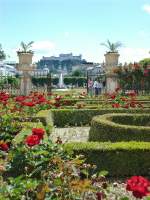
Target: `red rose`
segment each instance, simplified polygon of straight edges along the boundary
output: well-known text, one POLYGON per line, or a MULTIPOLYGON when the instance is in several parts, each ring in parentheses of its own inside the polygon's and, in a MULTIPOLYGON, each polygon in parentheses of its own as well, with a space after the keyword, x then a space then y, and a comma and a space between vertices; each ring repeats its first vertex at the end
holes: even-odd
POLYGON ((9 147, 7 143, 3 142, 4 143, 0 144, 0 149, 3 151, 8 151, 9 149, 9 147))
POLYGON ((32 128, 32 131, 33 135, 37 135, 39 139, 43 139, 44 133, 45 135, 45 130, 42 128, 32 128))
POLYGON ((136 92, 134 91, 130 91, 132 92, 128 92, 127 95, 133 97, 137 96, 136 95, 136 92))
POLYGON ((115 99, 116 97, 117 96, 113 94, 111 95, 110 96, 111 99, 115 99))
POLYGON ((25 106, 31 107, 35 106, 35 103, 33 102, 23 102, 22 104, 25 106))
POLYGON ((27 98, 24 96, 19 96, 15 98, 15 100, 21 102, 19 101, 23 101, 27 98))
POLYGON ((131 177, 129 180, 128 178, 126 188, 128 191, 132 191, 133 195, 137 198, 144 198, 142 197, 147 196, 149 195, 149 191, 148 189, 150 185, 150 182, 145 178, 141 176, 135 176, 131 177))
POLYGON ((113 106, 111 107, 116 108, 120 108, 120 104, 119 103, 115 103, 111 105, 113 106))
POLYGON ((26 137, 25 142, 29 147, 31 147, 36 145, 40 143, 40 140, 38 136, 36 135, 30 135, 26 137))
POLYGON ((129 104, 125 104, 125 105, 121 107, 128 109, 129 108, 129 104))

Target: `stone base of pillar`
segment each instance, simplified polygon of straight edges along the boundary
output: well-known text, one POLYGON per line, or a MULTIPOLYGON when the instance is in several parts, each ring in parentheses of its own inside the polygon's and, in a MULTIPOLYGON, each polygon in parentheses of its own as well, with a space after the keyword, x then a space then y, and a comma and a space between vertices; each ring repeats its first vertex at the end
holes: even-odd
POLYGON ((108 74, 107 76, 106 74, 106 92, 110 93, 115 92, 115 89, 119 86, 118 83, 117 76, 112 74, 108 74))
POLYGON ((30 75, 28 73, 24 73, 22 77, 21 78, 21 84, 20 88, 22 96, 23 95, 29 95, 29 94, 32 90, 32 84, 30 75))

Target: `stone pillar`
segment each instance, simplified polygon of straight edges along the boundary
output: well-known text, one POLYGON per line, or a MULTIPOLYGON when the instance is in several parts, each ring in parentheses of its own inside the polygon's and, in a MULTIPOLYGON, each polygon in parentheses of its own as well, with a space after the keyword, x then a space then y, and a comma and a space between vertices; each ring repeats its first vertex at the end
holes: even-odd
POLYGON ((22 76, 21 77, 21 81, 20 90, 22 95, 28 95, 32 89, 32 85, 31 78, 30 74, 27 72, 23 72, 22 76))
POLYGON ((35 65, 32 64, 32 61, 33 53, 27 52, 28 53, 22 52, 18 52, 19 62, 19 64, 17 66, 18 71, 22 72, 21 73, 21 79, 20 90, 22 95, 30 95, 28 94, 32 91, 32 87, 31 74, 34 69, 35 69, 35 65))
POLYGON ((106 91, 111 93, 112 91, 113 93, 118 86, 117 75, 110 73, 106 73, 106 91))
POLYGON ((105 54, 105 64, 106 80, 106 91, 109 92, 114 92, 115 90, 118 86, 117 75, 113 74, 113 68, 117 66, 118 66, 118 60, 120 55, 116 52, 109 52, 105 54))

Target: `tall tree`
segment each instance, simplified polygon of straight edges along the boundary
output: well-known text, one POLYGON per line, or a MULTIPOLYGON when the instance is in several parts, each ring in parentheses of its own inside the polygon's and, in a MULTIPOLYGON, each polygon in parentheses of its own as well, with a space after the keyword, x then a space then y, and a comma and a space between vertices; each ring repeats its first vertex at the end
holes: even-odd
POLYGON ((6 55, 3 49, 2 50, 2 45, 0 43, 0 60, 5 60, 6 56, 6 55))

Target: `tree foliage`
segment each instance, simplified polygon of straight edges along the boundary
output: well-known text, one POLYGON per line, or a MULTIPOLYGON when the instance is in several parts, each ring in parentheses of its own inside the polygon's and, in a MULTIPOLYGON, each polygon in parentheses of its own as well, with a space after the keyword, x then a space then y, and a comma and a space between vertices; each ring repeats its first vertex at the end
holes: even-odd
POLYGON ((2 45, 0 43, 0 60, 5 60, 6 56, 6 55, 3 49, 2 50, 2 45))
POLYGON ((149 64, 150 66, 150 58, 146 58, 144 59, 139 62, 143 67, 144 68, 146 68, 149 64))

